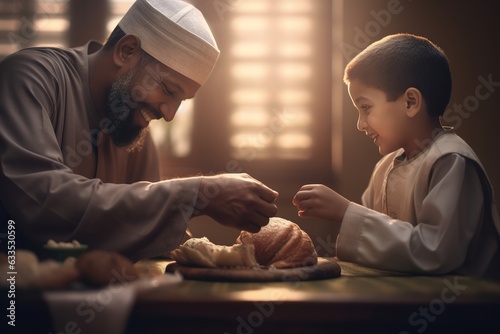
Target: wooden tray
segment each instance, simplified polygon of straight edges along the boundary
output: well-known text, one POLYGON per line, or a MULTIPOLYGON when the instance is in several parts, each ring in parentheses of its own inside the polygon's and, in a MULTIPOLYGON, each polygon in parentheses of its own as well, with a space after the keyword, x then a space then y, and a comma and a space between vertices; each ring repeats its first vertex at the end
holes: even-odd
POLYGON ((311 266, 282 269, 270 269, 266 268, 260 269, 233 269, 194 267, 189 267, 180 265, 175 262, 168 264, 165 271, 169 273, 179 272, 185 279, 192 280, 212 281, 235 282, 287 282, 300 281, 319 280, 339 277, 341 273, 341 269, 335 259, 331 258, 318 258, 318 264, 311 266))

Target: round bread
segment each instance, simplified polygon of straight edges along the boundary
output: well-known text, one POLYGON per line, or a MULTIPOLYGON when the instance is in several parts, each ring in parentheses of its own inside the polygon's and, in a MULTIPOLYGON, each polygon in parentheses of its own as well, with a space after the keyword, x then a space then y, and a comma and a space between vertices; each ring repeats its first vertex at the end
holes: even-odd
POLYGON ((47 260, 40 263, 38 267, 38 274, 37 279, 35 285, 40 288, 59 288, 64 287, 75 281, 79 278, 80 273, 75 266, 76 262, 76 258, 68 258, 62 263, 57 261, 51 260, 47 260))
POLYGON ((76 263, 76 267, 80 273, 82 280, 92 285, 103 286, 110 284, 123 284, 136 279, 139 277, 139 273, 131 261, 127 258, 116 252, 95 250, 87 252, 78 258, 76 263))
POLYGON ((252 244, 255 248, 255 256, 256 260, 260 265, 267 266, 273 266, 277 268, 284 268, 299 267, 313 265, 317 263, 317 254, 309 235, 296 224, 283 218, 277 217, 272 217, 266 226, 262 227, 260 231, 256 233, 251 233, 247 231, 242 231, 235 242, 238 244, 252 244))

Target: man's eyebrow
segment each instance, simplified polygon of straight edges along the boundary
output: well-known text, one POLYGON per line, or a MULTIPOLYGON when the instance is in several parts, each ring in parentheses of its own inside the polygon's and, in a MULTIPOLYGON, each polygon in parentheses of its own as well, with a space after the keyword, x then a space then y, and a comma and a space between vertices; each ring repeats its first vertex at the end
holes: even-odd
POLYGON ((184 89, 178 84, 172 81, 166 80, 172 85, 182 94, 184 95, 185 93, 184 89))
MULTIPOLYGON (((174 86, 175 89, 183 96, 187 95, 186 94, 184 89, 177 83, 171 80, 170 81, 168 77, 167 76, 164 82, 160 77, 161 82, 165 84, 165 85, 169 85, 174 86)), ((185 97, 185 99, 190 99, 195 97, 193 96, 188 96, 190 97, 185 97)))

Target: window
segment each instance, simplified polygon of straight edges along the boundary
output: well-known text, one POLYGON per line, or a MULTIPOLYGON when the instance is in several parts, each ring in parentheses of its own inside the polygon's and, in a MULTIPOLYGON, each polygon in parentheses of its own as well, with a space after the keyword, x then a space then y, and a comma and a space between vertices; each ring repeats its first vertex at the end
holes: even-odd
POLYGON ((231 156, 237 159, 245 159, 250 153, 257 159, 307 159, 311 157, 312 135, 312 101, 314 97, 313 84, 313 52, 317 51, 314 44, 314 15, 316 2, 306 0, 284 1, 254 0, 240 3, 236 6, 229 25, 231 47, 226 52, 230 53, 232 63, 230 71, 231 89, 228 93, 231 99, 231 110, 229 115, 231 156))
POLYGON ((107 20, 105 35, 107 36, 135 0, 109 0, 110 5, 109 10, 106 4, 107 1, 97 0, 81 2, 66 0, 1 0, 0 5, 0 59, 22 48, 33 46, 47 46, 66 47, 72 44, 78 45, 86 43, 88 39, 101 39, 104 33, 98 29, 102 24, 101 20, 107 20), (88 21, 87 12, 94 12, 93 20, 88 21), (71 26, 70 22, 75 25, 73 31, 78 33, 71 36, 71 26), (78 41, 70 41, 71 37, 78 41))
POLYGON ((0 59, 24 47, 45 45, 46 46, 67 46, 66 33, 69 27, 69 21, 67 15, 69 0, 5 0, 0 3, 0 59))
MULTIPOLYGON (((301 176, 307 169, 331 177, 332 78, 332 0, 288 0, 212 1, 197 0, 193 2, 204 14, 215 36, 221 52, 219 60, 206 85, 201 88, 196 97, 194 109, 191 151, 184 161, 174 161, 169 156, 164 164, 170 167, 202 166, 202 173, 230 171, 227 166, 240 166, 240 170, 256 175, 263 173, 274 178, 301 176), (219 11, 214 7, 216 3, 223 4, 219 11)), ((176 126, 177 118, 171 125, 176 126)))

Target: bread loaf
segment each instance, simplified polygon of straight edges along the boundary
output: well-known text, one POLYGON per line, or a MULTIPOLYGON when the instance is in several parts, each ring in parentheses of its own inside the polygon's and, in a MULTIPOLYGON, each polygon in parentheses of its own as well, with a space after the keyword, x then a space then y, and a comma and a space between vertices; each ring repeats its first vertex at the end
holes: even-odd
POLYGON ((236 240, 236 244, 253 245, 255 249, 255 256, 256 260, 260 265, 267 266, 273 266, 277 268, 286 268, 307 266, 312 265, 317 263, 317 254, 309 235, 296 224, 283 218, 273 217, 266 226, 262 227, 260 231, 256 233, 251 233, 247 231, 242 231, 236 240))
POLYGON ((257 233, 252 233, 245 231, 240 232, 235 244, 231 246, 215 245, 206 238, 191 238, 170 253, 171 258, 181 265, 214 268, 233 268, 237 267, 254 268, 261 266, 280 268, 287 268, 309 266, 317 263, 317 254, 313 244, 307 233, 296 224, 283 218, 274 217, 270 219, 269 224, 265 226, 257 233))
POLYGON ((76 260, 76 267, 80 273, 83 281, 89 284, 97 286, 105 286, 109 284, 122 284, 139 278, 139 273, 131 261, 127 258, 116 252, 94 250, 85 253, 76 260))

